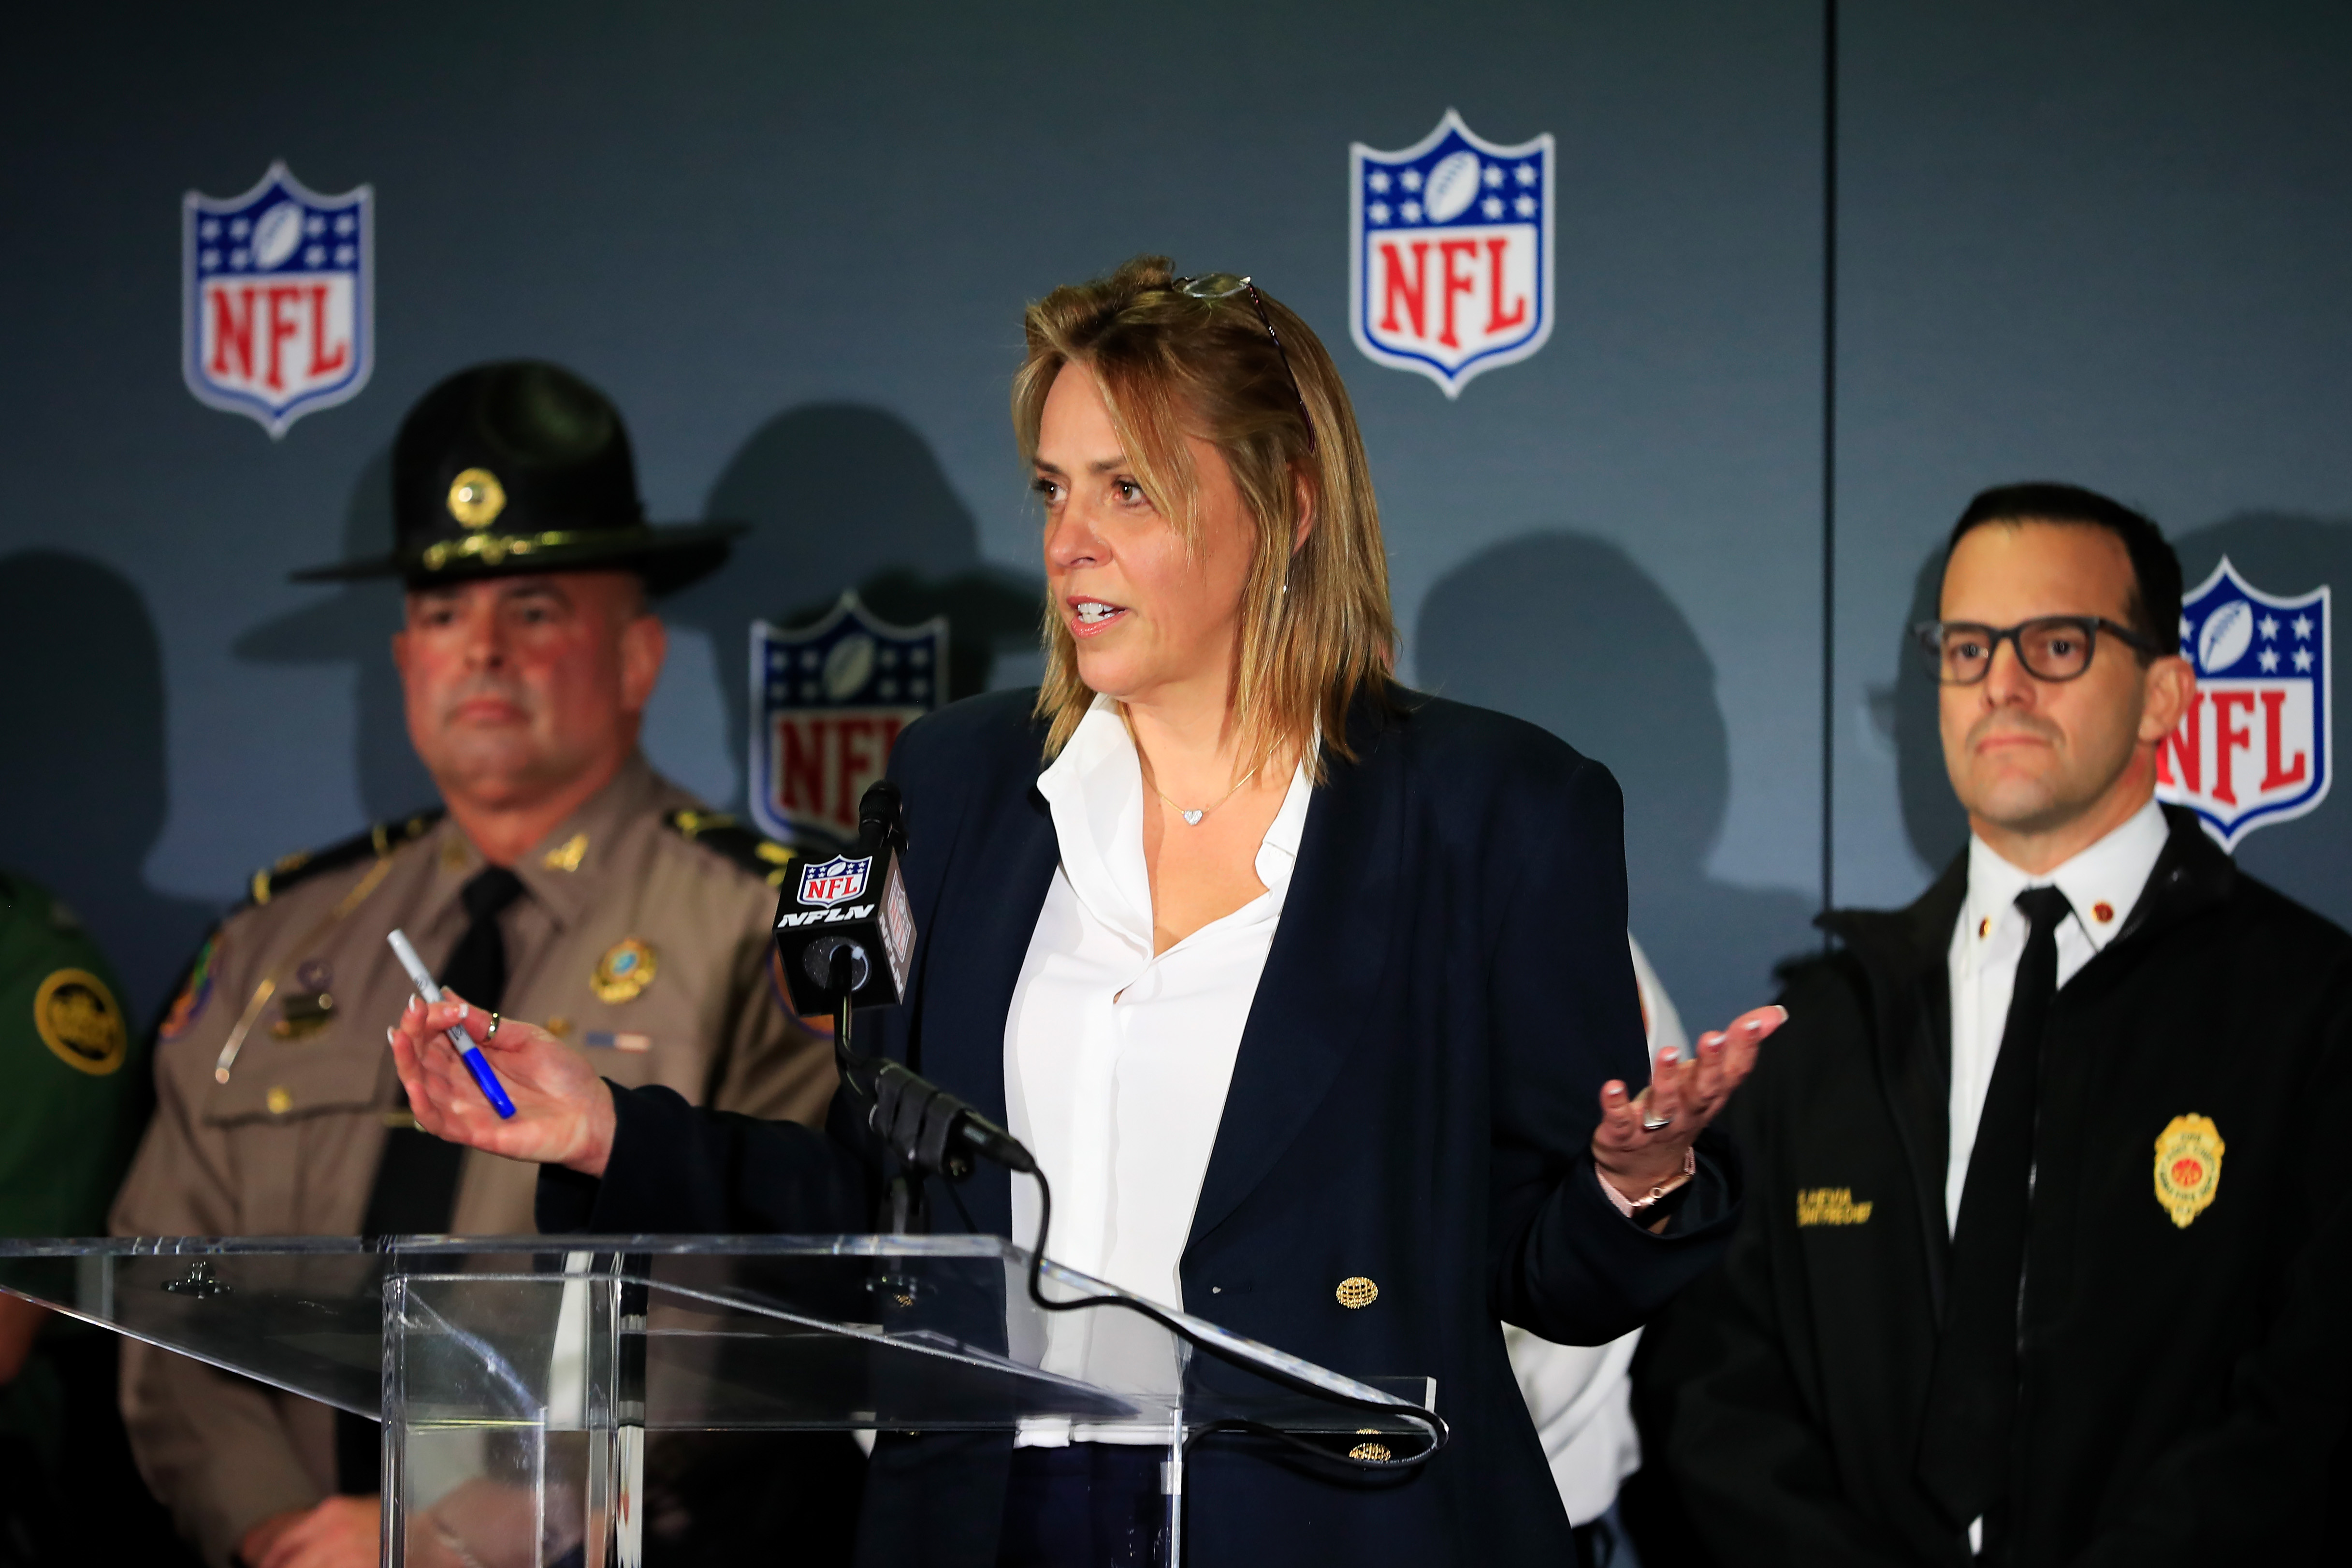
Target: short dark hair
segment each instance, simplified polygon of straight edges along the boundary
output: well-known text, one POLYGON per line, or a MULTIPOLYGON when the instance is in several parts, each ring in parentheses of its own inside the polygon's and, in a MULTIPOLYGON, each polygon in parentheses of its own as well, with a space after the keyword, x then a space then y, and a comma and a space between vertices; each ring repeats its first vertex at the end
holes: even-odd
POLYGON ((2128 625, 2162 654, 2179 646, 2183 574, 2177 555, 2157 523, 2145 515, 2105 495, 2071 484, 2038 480, 1985 489, 1970 500, 1954 527, 1948 541, 1947 562, 1964 536, 1981 524, 2036 521, 2101 528, 2117 536, 2126 548, 2135 581, 2126 606, 2128 625))

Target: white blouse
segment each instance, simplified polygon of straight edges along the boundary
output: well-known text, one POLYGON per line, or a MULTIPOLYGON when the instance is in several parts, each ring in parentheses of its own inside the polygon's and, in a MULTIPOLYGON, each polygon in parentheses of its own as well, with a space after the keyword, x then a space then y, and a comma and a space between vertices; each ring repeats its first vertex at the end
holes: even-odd
MULTIPOLYGON (((1004 1035, 1004 1068, 1010 1130, 1031 1149, 1054 1187, 1055 1211, 1047 1249, 1053 1259, 1173 1309, 1183 1307, 1179 1267, 1222 1116, 1241 1038, 1291 880, 1312 792, 1302 763, 1254 862, 1265 893, 1157 954, 1141 832, 1148 798, 1136 750, 1115 702, 1099 696, 1038 786, 1050 807, 1061 855, 1013 995, 1004 1035)), ((1045 1369, 1119 1387, 1154 1383, 1166 1371, 1137 1363, 1115 1318, 1150 1328, 1134 1315, 1097 1311, 1049 1319, 1045 1369)), ((1013 1184, 1013 1237, 1026 1244, 1039 1219, 1034 1186, 1013 1184)), ((1067 1439, 1033 1426, 1021 1440, 1051 1443, 1067 1439)))

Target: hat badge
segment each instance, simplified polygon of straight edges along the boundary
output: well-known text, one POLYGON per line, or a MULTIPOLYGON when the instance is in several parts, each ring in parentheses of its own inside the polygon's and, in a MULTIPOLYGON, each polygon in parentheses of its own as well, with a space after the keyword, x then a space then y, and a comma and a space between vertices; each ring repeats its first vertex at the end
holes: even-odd
POLYGON ((489 470, 480 468, 470 468, 459 473, 452 482, 447 494, 447 509, 451 516, 467 530, 479 530, 491 524, 505 508, 507 497, 499 479, 489 470))

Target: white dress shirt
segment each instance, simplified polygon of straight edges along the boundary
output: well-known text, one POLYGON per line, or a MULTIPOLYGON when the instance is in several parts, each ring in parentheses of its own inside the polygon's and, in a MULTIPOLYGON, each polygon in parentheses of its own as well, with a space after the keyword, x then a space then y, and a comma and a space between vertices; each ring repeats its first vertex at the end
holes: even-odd
POLYGON ((1966 896, 1948 953, 1951 1037, 1948 1156, 1946 1192, 1948 1228, 1956 1228, 1977 1130, 2001 1044, 2017 972, 2031 924, 2014 900, 2027 888, 2056 885, 2073 909, 2056 929, 2057 984, 2062 988, 2123 929, 2143 891, 2169 834, 2168 824, 2153 798, 2124 824, 2044 876, 2032 876, 2007 862, 1979 838, 1971 837, 1966 896))
MULTIPOLYGON (((1267 891, 1155 955, 1150 889, 1141 843, 1148 796, 1134 744, 1115 703, 1099 697, 1037 786, 1051 808, 1060 856, 1014 989, 1003 1038, 1009 1128, 1033 1152, 1053 1185, 1055 1204, 1048 1252, 1055 1260, 1172 1309, 1184 1307, 1179 1268, 1256 987, 1282 911, 1312 794, 1303 763, 1255 857, 1255 874, 1267 891)), ((1048 1318, 1044 1367, 1112 1387, 1148 1388, 1172 1375, 1160 1331, 1135 1314, 1098 1310, 1048 1318)), ((1039 1211, 1034 1184, 1013 1184, 1013 1236, 1034 1237, 1039 1211)), ((1019 1442, 1051 1445, 1069 1439, 1060 1424, 1027 1423, 1019 1442)), ((1165 1442, 1164 1428, 1143 1434, 1081 1427, 1076 1437, 1165 1442)))

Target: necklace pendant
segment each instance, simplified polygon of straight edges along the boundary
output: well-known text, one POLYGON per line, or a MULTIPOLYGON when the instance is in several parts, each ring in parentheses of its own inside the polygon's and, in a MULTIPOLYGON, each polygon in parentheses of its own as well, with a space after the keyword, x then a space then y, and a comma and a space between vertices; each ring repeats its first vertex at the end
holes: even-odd
POLYGON ((1181 810, 1181 814, 1187 826, 1198 826, 1205 814, 1203 809, 1181 810))

